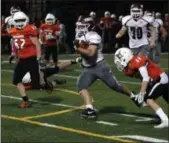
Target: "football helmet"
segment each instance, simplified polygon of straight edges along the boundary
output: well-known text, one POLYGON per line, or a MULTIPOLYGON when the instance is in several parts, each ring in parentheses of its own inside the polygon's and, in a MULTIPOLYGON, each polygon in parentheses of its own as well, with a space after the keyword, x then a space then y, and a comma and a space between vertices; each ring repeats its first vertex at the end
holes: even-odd
POLYGON ((111 15, 109 11, 105 11, 104 16, 106 17, 110 17, 111 15))
POLYGON ((56 20, 56 19, 54 15, 50 13, 49 12, 46 16, 45 21, 46 24, 51 25, 55 24, 56 20))
POLYGON ((161 13, 157 12, 155 14, 156 19, 157 18, 161 18, 161 13))
POLYGON ((31 82, 31 77, 29 72, 27 72, 23 78, 22 81, 22 83, 26 84, 31 82))
POLYGON ((117 18, 115 14, 112 14, 111 17, 112 19, 116 19, 117 18))
POLYGON ((143 15, 143 5, 139 4, 132 4, 130 8, 130 15, 134 18, 132 19, 136 20, 140 19, 143 15))
POLYGON ((12 6, 10 9, 10 13, 12 16, 17 12, 21 11, 20 7, 15 5, 16 6, 12 6))
POLYGON ((95 18, 96 17, 96 13, 93 11, 89 13, 91 14, 89 15, 90 17, 95 18))
POLYGON ((16 12, 13 17, 13 23, 15 28, 22 29, 29 23, 29 19, 27 15, 23 12, 19 11, 20 12, 16 12))
POLYGON ((132 51, 128 48, 124 47, 119 49, 115 52, 114 57, 114 62, 117 67, 117 68, 119 71, 123 71, 125 67, 127 67, 128 64, 131 59, 132 59, 133 55, 132 51))
POLYGON ((124 16, 122 15, 120 15, 118 19, 121 23, 124 16))

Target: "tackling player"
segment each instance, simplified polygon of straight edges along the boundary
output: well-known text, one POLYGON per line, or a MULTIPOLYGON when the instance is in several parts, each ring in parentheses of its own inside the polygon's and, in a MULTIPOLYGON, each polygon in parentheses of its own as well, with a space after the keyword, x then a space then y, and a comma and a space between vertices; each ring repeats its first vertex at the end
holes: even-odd
POLYGON ((162 96, 167 103, 168 103, 168 77, 166 73, 161 69, 157 66, 151 62, 151 60, 146 57, 142 55, 138 55, 134 56, 131 50, 127 48, 119 48, 115 53, 114 58, 114 62, 119 70, 119 71, 123 71, 126 76, 134 77, 139 78, 142 80, 140 91, 135 97, 135 101, 137 101, 140 106, 144 103, 142 102, 145 101, 150 108, 152 108, 157 115, 161 120, 161 124, 153 127, 155 128, 161 128, 168 127, 168 118, 167 116, 159 105, 155 101, 158 97, 162 96))
POLYGON ((131 91, 125 87, 120 84, 116 79, 109 66, 105 60, 103 55, 102 52, 101 41, 101 37, 96 32, 92 31, 93 27, 94 26, 90 24, 91 17, 87 18, 84 18, 83 21, 84 24, 88 25, 88 31, 85 35, 81 36, 79 40, 76 40, 74 44, 76 45, 76 51, 81 55, 82 59, 82 63, 83 71, 82 71, 80 76, 77 81, 77 90, 79 94, 83 97, 84 103, 86 105, 86 109, 81 113, 81 117, 86 118, 91 118, 96 119, 97 115, 97 114, 93 107, 92 102, 92 98, 89 92, 88 93, 88 88, 98 79, 100 79, 110 88, 115 91, 126 95, 130 97, 133 95, 131 91))
POLYGON ((155 46, 155 38, 156 34, 154 24, 153 26, 154 18, 149 16, 143 15, 143 5, 139 4, 132 4, 130 10, 130 15, 126 16, 122 19, 122 24, 123 26, 116 36, 117 39, 121 38, 126 32, 128 29, 129 41, 129 46, 132 51, 134 55, 143 55, 148 57, 150 48, 154 48, 155 46), (150 27, 151 31, 152 38, 150 42, 150 44, 147 35, 148 31, 148 27, 150 27))
POLYGON ((60 32, 60 28, 58 24, 55 23, 56 19, 54 15, 50 13, 49 12, 46 16, 45 20, 45 24, 42 24, 40 27, 40 35, 39 35, 42 42, 45 46, 44 58, 45 58, 47 65, 49 64, 50 56, 51 54, 53 59, 53 60, 55 64, 56 67, 58 62, 57 49, 57 41, 59 37, 60 32))

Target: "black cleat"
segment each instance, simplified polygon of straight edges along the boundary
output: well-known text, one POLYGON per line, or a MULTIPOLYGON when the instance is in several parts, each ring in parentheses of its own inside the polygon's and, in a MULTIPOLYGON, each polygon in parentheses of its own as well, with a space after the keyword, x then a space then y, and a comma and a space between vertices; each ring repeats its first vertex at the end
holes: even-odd
POLYGON ((80 117, 87 119, 97 119, 97 114, 95 110, 88 108, 84 110, 80 115, 80 117))

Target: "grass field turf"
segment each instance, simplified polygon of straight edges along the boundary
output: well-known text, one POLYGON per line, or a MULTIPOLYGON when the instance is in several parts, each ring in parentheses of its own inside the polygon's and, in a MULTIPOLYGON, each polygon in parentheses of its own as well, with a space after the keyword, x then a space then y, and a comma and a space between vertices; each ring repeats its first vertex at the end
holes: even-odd
MULTIPOLYGON (((28 91, 28 96, 33 102, 32 107, 25 109, 20 109, 16 107, 21 101, 17 89, 11 84, 12 78, 12 70, 15 64, 10 65, 10 64, 3 62, 7 60, 7 56, 2 56, 1 65, 2 69, 1 74, 1 93, 2 121, 1 119, 2 139, 3 142, 137 142, 148 141, 150 140, 155 142, 165 140, 163 141, 168 141, 168 129, 154 129, 153 125, 159 121, 154 115, 154 113, 148 108, 138 108, 130 99, 111 90, 100 81, 96 81, 89 90, 94 98, 94 105, 99 111, 99 117, 97 121, 87 121, 79 118, 80 108, 83 103, 81 97, 76 92, 76 80, 80 73, 81 68, 79 65, 75 65, 51 78, 65 78, 68 83, 64 86, 60 86, 50 95, 44 91, 28 91), (128 137, 116 137, 119 136, 124 136, 127 135, 132 135, 143 136, 136 139, 131 139, 128 137), (152 138, 144 138, 148 136, 152 138), (156 140, 161 139, 163 140, 156 140)), ((118 72, 113 63, 113 55, 107 55, 106 59, 111 66, 116 78, 133 90, 138 91, 140 83, 137 79, 126 78, 122 73, 118 72)), ((168 71, 168 55, 163 55, 161 59, 161 67, 168 71)), ((157 100, 163 108, 165 112, 168 113, 168 106, 161 97, 157 100)), ((61 55, 59 59, 70 59, 77 56, 72 55, 61 55)))

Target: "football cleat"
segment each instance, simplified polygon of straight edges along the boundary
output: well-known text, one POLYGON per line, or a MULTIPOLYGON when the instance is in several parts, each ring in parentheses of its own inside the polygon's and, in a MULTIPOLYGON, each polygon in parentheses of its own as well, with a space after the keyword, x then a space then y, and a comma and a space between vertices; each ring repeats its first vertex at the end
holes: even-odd
POLYGON ((88 108, 84 110, 80 115, 80 117, 87 119, 97 119, 97 114, 95 110, 88 108))
POLYGON ((164 120, 166 121, 162 121, 159 125, 154 126, 154 128, 161 129, 161 128, 165 128, 169 127, 169 125, 168 120, 164 120))
POLYGON ((50 81, 46 79, 45 82, 45 84, 43 84, 42 83, 41 88, 44 89, 50 94, 52 93, 54 88, 52 82, 50 82, 50 81))
POLYGON ((28 101, 24 101, 20 104, 19 105, 18 107, 21 108, 26 108, 30 106, 30 102, 28 101))

